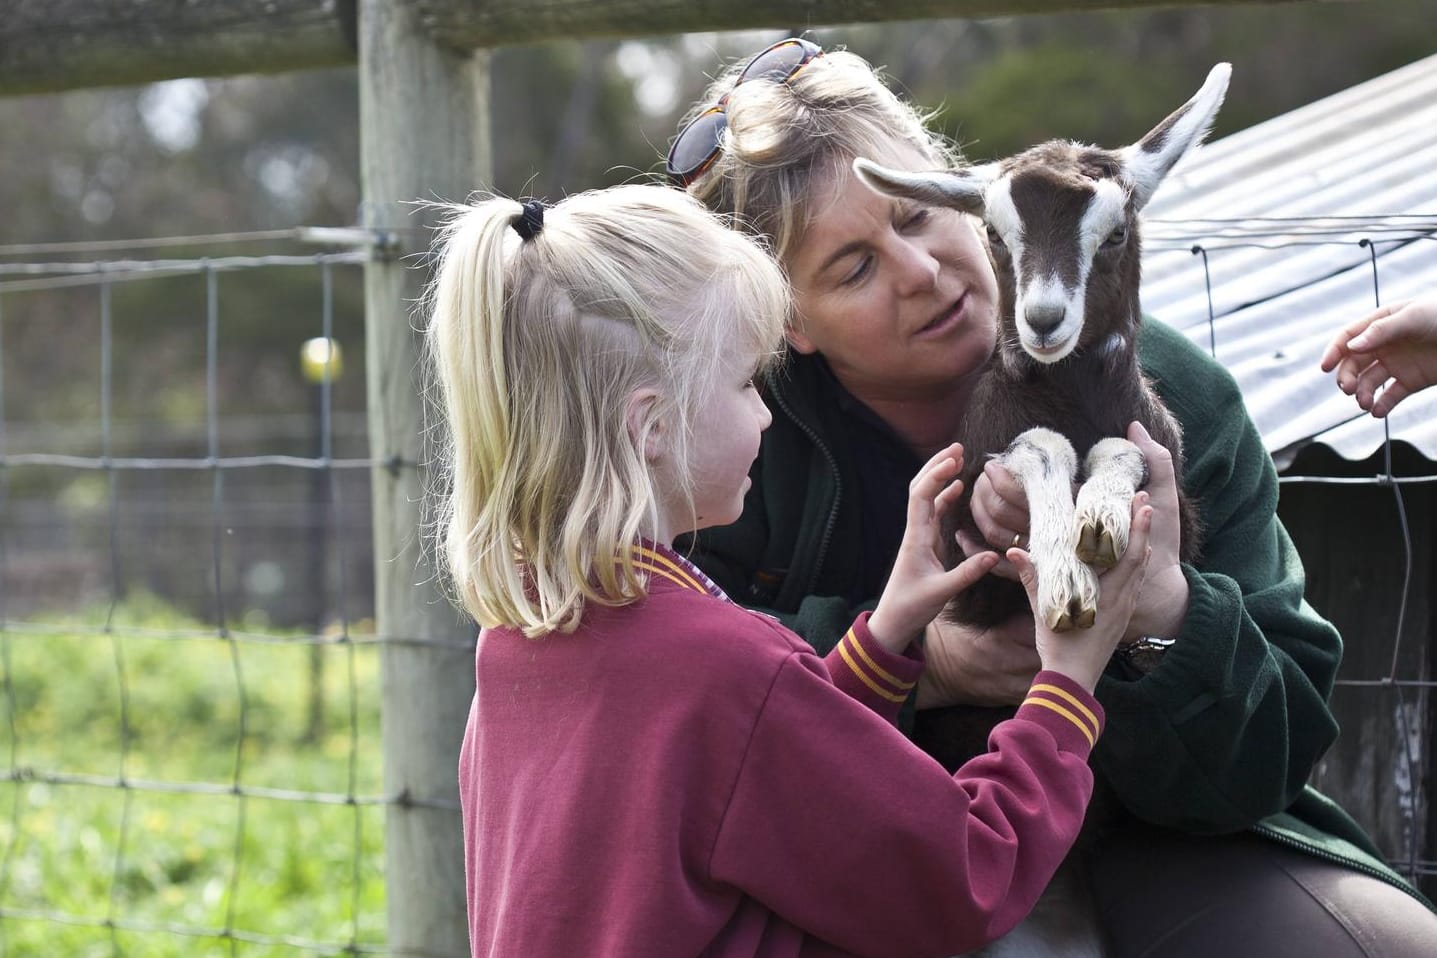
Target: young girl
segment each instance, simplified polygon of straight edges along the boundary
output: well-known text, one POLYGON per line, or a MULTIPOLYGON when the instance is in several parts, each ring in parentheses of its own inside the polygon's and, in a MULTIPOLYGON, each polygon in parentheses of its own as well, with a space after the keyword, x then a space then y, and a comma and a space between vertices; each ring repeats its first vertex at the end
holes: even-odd
MULTIPOLYGON (((1104 606, 1090 631, 1037 637, 1044 664, 1016 717, 994 730, 990 751, 949 776, 892 725, 923 664, 913 641, 948 599, 994 565, 989 552, 946 572, 939 560, 938 519, 956 495, 962 449, 951 445, 925 464, 911 486, 907 531, 885 593, 825 659, 773 620, 734 604, 669 544, 675 535, 738 518, 767 413, 754 381, 780 349, 788 303, 783 275, 760 247, 677 190, 633 185, 574 196, 552 208, 497 199, 454 211, 431 294, 430 344, 450 436, 443 550, 462 605, 479 623, 476 688, 459 763, 471 949, 482 956, 717 956, 954 955, 998 938, 1027 913, 1076 836, 1093 783, 1086 761, 1104 721, 1091 690, 1126 626, 1144 575, 1151 510, 1139 494, 1128 556, 1104 577, 1104 606), (799 738, 816 721, 829 733, 799 738)), ((1031 569, 1017 549, 1008 554, 1031 586, 1031 569)))

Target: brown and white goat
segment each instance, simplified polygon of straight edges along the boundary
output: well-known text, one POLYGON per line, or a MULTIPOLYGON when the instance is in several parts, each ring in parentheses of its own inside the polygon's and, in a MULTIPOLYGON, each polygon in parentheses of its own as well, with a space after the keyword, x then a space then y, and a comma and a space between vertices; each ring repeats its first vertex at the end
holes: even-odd
MULTIPOLYGON (((1122 437, 1134 419, 1172 453, 1181 476, 1181 429, 1140 371, 1137 349, 1141 255, 1138 216, 1174 163, 1206 135, 1226 92, 1231 67, 1219 63, 1195 96, 1133 145, 1114 151, 1063 141, 1050 141, 1007 159, 958 171, 910 172, 887 169, 861 158, 853 161, 856 174, 876 191, 980 215, 985 222, 1000 294, 998 347, 975 387, 959 436, 965 447, 967 490, 989 456, 995 456, 1025 487, 1031 519, 1029 551, 1039 579, 1037 615, 1057 631, 1092 625, 1098 598, 1097 572, 1117 562, 1128 541, 1131 496, 1146 482, 1146 462, 1137 447, 1122 437), (1085 453, 1081 474, 1077 449, 1085 453)), ((948 612, 959 620, 991 625, 1027 604, 1018 584, 991 576, 957 600, 948 612)), ((1183 557, 1194 557, 1200 545, 1194 510, 1183 502, 1183 557)), ((978 538, 964 507, 959 517, 978 538)))
MULTIPOLYGON (((1136 351, 1141 320, 1139 213, 1177 161, 1205 137, 1226 93, 1231 67, 1219 63, 1193 98, 1129 147, 1112 150, 1053 140, 1004 160, 963 170, 916 173, 886 169, 861 158, 854 161, 855 173, 877 191, 983 217, 999 288, 999 342, 973 391, 959 436, 965 447, 965 494, 956 519, 979 541, 966 499, 986 459, 993 455, 1023 484, 1031 514, 1029 554, 1039 579, 1036 615, 1056 630, 1091 626, 1098 602, 1098 572, 1120 558, 1128 542, 1131 498, 1147 480, 1146 460, 1124 435, 1134 419, 1172 453, 1180 480, 1183 460, 1181 428, 1142 374, 1136 351), (1077 449, 1085 452, 1081 474, 1077 449)), ((1042 955, 1051 958, 1098 958, 1104 950, 1082 876, 1065 864, 1031 915, 1014 932, 980 952, 987 958, 1042 955)), ((951 769, 986 748, 987 732, 1012 710, 961 707, 920 711, 914 739, 951 769)), ((947 614, 960 621, 990 626, 1025 607, 1027 598, 1018 583, 990 575, 951 603, 947 614)), ((1201 547, 1196 512, 1180 491, 1183 559, 1191 560, 1201 547)), ((1090 823, 1106 817, 1099 800, 1089 815, 1090 823)))

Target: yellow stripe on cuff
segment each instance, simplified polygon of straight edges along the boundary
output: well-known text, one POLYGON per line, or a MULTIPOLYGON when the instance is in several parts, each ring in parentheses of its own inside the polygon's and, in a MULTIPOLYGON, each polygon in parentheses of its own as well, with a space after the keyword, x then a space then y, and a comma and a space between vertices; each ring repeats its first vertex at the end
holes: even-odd
POLYGON ((845 643, 841 642, 837 647, 840 655, 853 673, 869 688, 875 693, 888 700, 900 704, 906 701, 907 696, 894 693, 881 687, 858 666, 845 647, 845 643))
POLYGON ((1093 731, 1077 716, 1062 706, 1052 701, 1040 698, 1029 698, 1024 701, 1024 705, 1035 705, 1047 708, 1065 717, 1078 727, 1089 743, 1090 747, 1095 746, 1095 739, 1093 731))
POLYGON ((855 631, 851 628, 843 638, 842 642, 849 642, 862 661, 870 667, 874 673, 898 689, 911 690, 916 683, 902 681, 879 666, 864 649, 855 631))
POLYGON ((1032 686, 1029 692, 1044 692, 1053 694, 1058 696, 1078 710, 1082 715, 1088 719, 1095 734, 1099 728, 1099 722, 1095 714, 1077 698, 1062 688, 1046 683, 1040 683, 1032 686))

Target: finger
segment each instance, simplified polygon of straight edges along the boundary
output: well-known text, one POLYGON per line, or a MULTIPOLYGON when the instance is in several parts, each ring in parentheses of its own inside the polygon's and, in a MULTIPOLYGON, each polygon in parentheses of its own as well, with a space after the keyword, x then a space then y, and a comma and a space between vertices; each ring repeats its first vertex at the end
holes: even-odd
POLYGON ((1029 525, 1026 498, 1021 485, 1002 467, 990 462, 975 484, 970 502, 970 509, 974 522, 992 548, 1005 549, 1012 544, 1014 535, 1021 533, 1026 534, 1029 525))
POLYGON ((1344 326, 1334 337, 1326 348, 1320 361, 1323 371, 1331 371, 1341 357, 1345 355, 1353 349, 1353 340, 1359 337, 1371 324, 1388 316, 1393 312, 1396 306, 1383 306, 1344 326))
POLYGON ((1389 414, 1400 402, 1411 393, 1402 383, 1394 380, 1383 389, 1373 406, 1370 413, 1377 418, 1382 418, 1389 414))
POLYGON ((1339 388, 1348 395, 1352 395, 1357 387, 1357 383, 1361 375, 1372 363, 1372 359, 1365 355, 1360 356, 1348 355, 1336 366, 1336 381, 1339 388))
POLYGON ((1391 378, 1388 370, 1382 362, 1374 362, 1363 371, 1356 381, 1354 394, 1359 406, 1365 410, 1371 410, 1378 390, 1391 378))
POLYGON ((1024 587, 1031 607, 1036 607, 1037 601, 1037 572, 1028 554, 1021 550, 1014 548, 1007 551, 1006 558, 1018 572, 1019 580, 1024 587))
POLYGON ((1148 488, 1166 497, 1170 489, 1175 498, 1176 492, 1176 479, 1175 468, 1171 452, 1165 447, 1152 438, 1142 423, 1134 420, 1130 425, 1128 431, 1128 439, 1140 448, 1147 463, 1149 475, 1148 488))
POLYGON ((1374 344, 1366 333, 1371 332, 1371 326, 1390 316, 1404 305, 1395 303, 1390 306, 1382 306, 1343 327, 1323 351, 1321 364, 1323 372, 1332 372, 1341 357, 1353 352, 1362 352, 1374 348, 1374 344))
POLYGON ((940 450, 931 457, 919 471, 921 475, 941 466, 948 460, 952 459, 959 471, 962 467, 964 455, 962 444, 955 442, 940 450))
POLYGON ((1371 352, 1387 344, 1399 331, 1399 323, 1391 318, 1407 307, 1407 302, 1379 309, 1366 318, 1371 322, 1358 332, 1347 343, 1348 350, 1354 352, 1371 352))
POLYGON ((1145 570, 1151 554, 1150 541, 1154 510, 1144 497, 1145 493, 1140 493, 1134 500, 1134 508, 1131 522, 1128 547, 1116 565, 1101 577, 1104 595, 1110 590, 1120 592, 1126 589, 1141 570, 1145 570))
POLYGON ((944 456, 940 453, 928 462, 910 484, 907 514, 907 521, 910 528, 919 528, 929 523, 934 513, 936 501, 946 486, 958 472, 958 463, 950 456, 944 456))
POLYGON ((955 479, 938 493, 934 501, 935 514, 941 516, 957 502, 961 499, 964 487, 963 482, 959 479, 955 479))
POLYGON ((1025 490, 1021 482, 1008 470, 996 460, 989 460, 984 466, 984 473, 989 479, 997 496, 1026 514, 1028 510, 1028 503, 1025 490))
POLYGON ((955 540, 962 555, 968 558, 986 550, 985 544, 976 538, 967 529, 961 528, 955 532, 955 540))
POLYGON ((999 557, 996 552, 984 552, 968 558, 944 575, 944 586, 950 594, 956 595, 966 590, 989 572, 998 561, 999 557))

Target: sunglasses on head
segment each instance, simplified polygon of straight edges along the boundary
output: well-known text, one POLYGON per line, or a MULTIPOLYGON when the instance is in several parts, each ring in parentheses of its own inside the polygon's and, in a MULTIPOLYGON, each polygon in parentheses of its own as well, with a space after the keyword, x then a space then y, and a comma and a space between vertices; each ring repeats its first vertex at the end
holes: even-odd
MULTIPOLYGON (((681 129, 673 142, 666 159, 666 172, 673 182, 686 188, 708 169, 721 151, 721 137, 727 126, 725 108, 732 89, 713 106, 703 111, 681 129)), ((807 64, 824 53, 818 45, 802 38, 789 38, 774 43, 753 57, 734 82, 734 88, 750 79, 760 78, 786 83, 807 64)))

